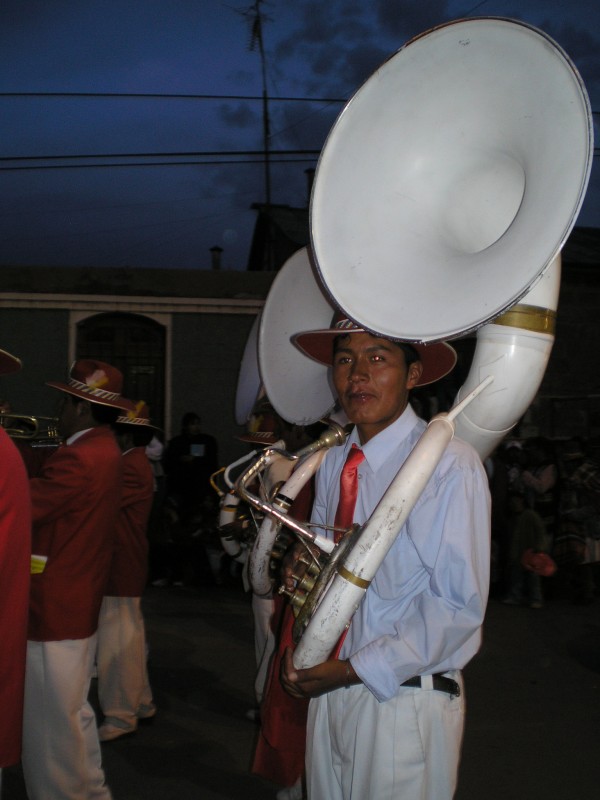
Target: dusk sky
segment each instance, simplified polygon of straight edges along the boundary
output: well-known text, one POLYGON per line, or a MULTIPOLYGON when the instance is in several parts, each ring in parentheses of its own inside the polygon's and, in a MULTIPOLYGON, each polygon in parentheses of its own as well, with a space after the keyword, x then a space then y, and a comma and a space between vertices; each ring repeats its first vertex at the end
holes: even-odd
MULTIPOLYGON (((210 247, 223 247, 223 269, 245 269, 256 212, 250 206, 265 201, 265 171, 254 152, 263 150, 261 57, 257 40, 251 50, 255 2, 245 0, 2 0, 0 7, 0 264, 16 265, 210 268, 210 247)), ((572 58, 586 83, 596 124, 600 114, 600 3, 596 0, 528 0, 465 2, 434 0, 272 0, 260 3, 269 101, 272 203, 307 205, 306 169, 316 166, 317 155, 343 103, 381 63, 413 36, 443 22, 466 16, 506 16, 532 23, 554 38, 572 58)), ((600 228, 600 174, 596 156, 587 197, 577 224, 600 228)))

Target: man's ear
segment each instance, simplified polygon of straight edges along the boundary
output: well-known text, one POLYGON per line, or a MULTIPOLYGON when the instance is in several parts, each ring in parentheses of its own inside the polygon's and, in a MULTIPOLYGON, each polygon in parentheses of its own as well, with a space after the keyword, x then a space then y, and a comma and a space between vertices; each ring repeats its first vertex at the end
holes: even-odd
POLYGON ((406 388, 410 389, 414 388, 419 381, 421 377, 423 371, 423 367, 421 361, 415 361, 410 364, 407 371, 407 381, 406 388))

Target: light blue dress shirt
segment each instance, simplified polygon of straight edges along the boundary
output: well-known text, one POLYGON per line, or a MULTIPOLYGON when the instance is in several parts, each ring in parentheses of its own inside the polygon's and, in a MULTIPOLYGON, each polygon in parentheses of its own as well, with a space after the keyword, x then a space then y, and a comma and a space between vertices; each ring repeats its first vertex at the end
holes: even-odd
MULTIPOLYGON (((433 475, 380 567, 351 623, 339 658, 349 658, 359 677, 379 701, 383 701, 395 696, 404 681, 416 675, 437 673, 463 668, 480 647, 482 626, 488 595, 490 560, 490 502, 487 477, 477 453, 464 442, 454 439, 444 453, 433 475)), ((408 406, 400 418, 366 443, 363 449, 366 458, 359 467, 359 490, 354 519, 359 524, 366 522, 427 425, 408 406)), ((344 444, 329 451, 317 475, 312 522, 333 525, 339 494, 339 476, 352 443, 360 445, 355 428, 344 444)))

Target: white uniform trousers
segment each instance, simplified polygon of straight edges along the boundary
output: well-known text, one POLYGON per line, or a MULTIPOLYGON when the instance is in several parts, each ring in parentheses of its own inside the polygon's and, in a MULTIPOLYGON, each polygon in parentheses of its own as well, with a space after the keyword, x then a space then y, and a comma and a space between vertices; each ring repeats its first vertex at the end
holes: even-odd
POLYGON ((148 677, 145 629, 140 597, 124 597, 104 596, 99 617, 97 657, 98 697, 106 722, 129 731, 137 728, 138 716, 151 716, 147 713, 153 706, 152 693, 148 677))
POLYGON ((254 635, 257 670, 254 687, 256 700, 259 706, 262 700, 268 673, 269 664, 275 648, 275 638, 271 628, 271 624, 274 608, 274 601, 272 597, 262 598, 253 593, 252 598, 252 606, 254 621, 254 635))
MULTIPOLYGON (((430 676, 423 679, 425 688, 401 688, 397 696, 381 704, 363 684, 342 688, 312 700, 309 707, 307 735, 307 783, 309 800, 451 800, 455 792, 464 722, 464 698, 433 690, 430 676)), ((459 671, 444 673, 458 681, 462 690, 462 679, 459 671)))
POLYGON ((105 783, 95 715, 88 698, 96 648, 96 635, 85 639, 50 642, 29 641, 27 645, 24 709, 24 724, 22 762, 25 782, 29 800, 110 800, 111 794, 105 783))

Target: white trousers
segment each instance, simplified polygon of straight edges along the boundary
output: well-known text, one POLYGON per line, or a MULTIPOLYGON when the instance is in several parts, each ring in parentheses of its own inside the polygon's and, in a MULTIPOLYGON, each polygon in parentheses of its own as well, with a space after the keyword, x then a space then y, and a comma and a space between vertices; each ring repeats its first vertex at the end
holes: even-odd
MULTIPOLYGON (((464 694, 457 698, 432 689, 429 677, 424 688, 401 688, 397 696, 380 704, 363 684, 337 690, 310 701, 307 734, 307 783, 309 800, 451 800, 455 792, 464 721, 464 694)), ((459 672, 445 673, 458 681, 462 689, 462 679, 459 672)))
POLYGON ((95 715, 88 698, 96 648, 96 635, 86 639, 51 642, 28 641, 25 684, 22 766, 29 800, 110 800, 111 794, 105 783, 95 715))
POLYGON ((105 717, 105 721, 127 730, 136 730, 138 722, 138 712, 146 710, 153 706, 152 694, 148 678, 145 629, 140 597, 116 597, 108 596, 103 598, 99 619, 97 655, 98 695, 100 705, 105 717))

